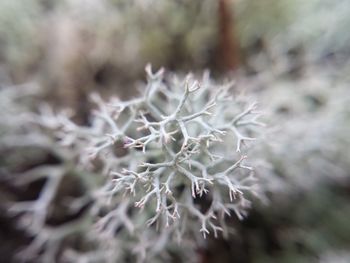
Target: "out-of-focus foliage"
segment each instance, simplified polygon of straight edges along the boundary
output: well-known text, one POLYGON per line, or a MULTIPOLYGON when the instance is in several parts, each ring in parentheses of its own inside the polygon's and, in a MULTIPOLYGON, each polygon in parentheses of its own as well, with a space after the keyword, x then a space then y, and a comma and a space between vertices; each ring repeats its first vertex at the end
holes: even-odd
MULTIPOLYGON (((162 66, 172 70, 193 70, 207 68, 218 70, 225 51, 220 51, 220 27, 218 1, 183 1, 99 0, 60 1, 40 0, 17 1, 5 0, 0 2, 0 63, 16 83, 34 79, 38 80, 49 92, 48 96, 56 103, 72 107, 86 103, 86 93, 98 89, 103 93, 108 93, 112 89, 117 89, 122 98, 134 93, 130 84, 143 77, 142 71, 146 63, 151 62, 156 68, 162 66), (115 86, 123 86, 128 88, 122 89, 115 86)), ((348 37, 346 33, 350 10, 348 1, 315 0, 311 1, 289 0, 247 0, 233 1, 225 0, 227 11, 235 18, 226 25, 232 36, 238 36, 242 47, 237 51, 243 65, 247 64, 255 70, 261 70, 264 66, 289 52, 296 52, 307 58, 319 58, 336 51, 349 52, 348 37), (256 56, 256 50, 266 52, 270 60, 251 63, 251 58, 256 56)))
MULTIPOLYGON (((118 78, 134 78, 139 76, 147 62, 151 62, 156 66, 166 65, 171 68, 187 67, 195 65, 203 67, 208 66, 209 53, 215 42, 214 36, 216 29, 216 3, 212 1, 131 1, 119 0, 115 1, 105 0, 71 1, 67 0, 56 3, 49 1, 17 1, 3 0, 0 7, 2 54, 5 63, 10 63, 9 69, 15 70, 19 66, 18 62, 22 63, 29 60, 24 66, 43 66, 48 67, 48 74, 69 74, 64 72, 71 67, 85 67, 93 77, 100 70, 118 74, 118 78), (38 54, 43 54, 42 61, 37 65, 38 54), (82 61, 81 55, 86 60, 82 61)), ((106 75, 104 71, 100 75, 106 75)))
POLYGON ((331 0, 312 0, 308 1, 294 0, 263 0, 259 1, 249 0, 239 0, 235 6, 235 12, 237 17, 238 29, 243 47, 252 45, 259 39, 266 41, 268 47, 272 48, 272 52, 285 52, 296 47, 302 47, 306 49, 308 54, 313 60, 334 52, 346 52, 349 54, 350 47, 349 42, 350 38, 347 32, 348 26, 350 22, 350 2, 346 0, 333 1, 331 0))
POLYGON ((307 47, 309 51, 315 58, 337 52, 344 52, 349 55, 350 49, 349 40, 350 42, 350 37, 348 33, 348 26, 350 23, 350 2, 346 0, 340 0, 336 1, 328 0, 313 0, 311 1, 300 1, 297 16, 291 25, 288 33, 289 35, 289 39, 293 42, 299 42, 307 47))
POLYGON ((258 1, 250 0, 238 0, 232 7, 232 9, 235 13, 236 17, 237 29, 240 35, 240 40, 243 46, 247 46, 251 45, 259 39, 263 38, 268 41, 272 41, 277 35, 286 30, 287 27, 294 21, 296 8, 298 4, 298 1, 284 0, 262 0, 258 1))
POLYGON ((256 82, 268 87, 260 93, 259 98, 267 104, 271 115, 270 124, 274 123, 276 130, 272 131, 272 136, 274 140, 260 150, 260 154, 271 164, 271 171, 275 176, 275 180, 271 180, 271 202, 269 208, 258 207, 255 214, 249 220, 247 229, 242 230, 254 235, 256 229, 264 229, 269 232, 265 238, 260 236, 257 241, 249 241, 254 248, 254 262, 326 262, 347 262, 349 258, 348 254, 340 252, 348 249, 350 245, 350 229, 346 220, 350 213, 349 201, 350 173, 349 159, 350 153, 350 110, 349 106, 350 100, 349 80, 343 67, 330 67, 317 65, 305 68, 305 74, 300 78, 287 78, 265 77, 256 82), (262 246, 259 242, 263 242, 268 248, 262 246), (282 209, 277 212, 276 207, 282 209))
POLYGON ((14 75, 20 80, 23 81, 22 77, 28 75, 30 68, 35 65, 40 57, 43 39, 40 33, 40 24, 42 19, 41 14, 41 9, 38 1, 18 1, 4 0, 0 2, 0 66, 7 66, 6 70, 10 71, 14 75))
POLYGON ((350 168, 348 160, 350 153, 350 140, 348 136, 350 132, 350 112, 349 108, 350 98, 349 82, 345 80, 341 74, 333 73, 329 70, 325 71, 319 67, 311 69, 302 79, 288 80, 274 80, 268 84, 269 88, 262 93, 261 99, 269 104, 270 112, 274 112, 272 121, 276 124, 275 134, 279 134, 274 142, 263 153, 274 166, 276 173, 288 180, 296 182, 299 187, 308 187, 312 186, 321 179, 340 181, 348 178, 350 168))

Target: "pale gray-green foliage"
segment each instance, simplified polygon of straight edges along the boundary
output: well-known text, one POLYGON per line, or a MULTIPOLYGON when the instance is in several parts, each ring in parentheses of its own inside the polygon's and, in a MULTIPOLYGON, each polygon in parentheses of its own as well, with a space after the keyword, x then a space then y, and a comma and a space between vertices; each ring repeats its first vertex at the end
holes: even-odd
POLYGON ((235 6, 235 10, 240 40, 244 46, 251 45, 257 38, 263 38, 270 47, 274 53, 279 52, 284 53, 288 50, 297 47, 303 47, 307 52, 310 59, 316 59, 332 52, 344 51, 349 52, 349 34, 347 34, 347 27, 350 17, 350 5, 349 1, 345 0, 334 1, 330 0, 312 0, 308 1, 294 0, 264 0, 260 1, 248 0, 240 0, 235 6))
POLYGON ((283 178, 283 183, 275 186, 279 189, 294 191, 295 187, 290 188, 290 183, 300 189, 307 190, 316 186, 320 181, 329 180, 342 181, 348 178, 349 165, 348 158, 350 154, 350 141, 348 136, 350 132, 349 89, 349 82, 346 78, 346 72, 341 73, 339 68, 329 69, 315 66, 307 69, 307 73, 301 78, 291 82, 281 78, 272 77, 262 84, 270 87, 259 94, 259 99, 266 104, 266 108, 273 116, 270 120, 271 126, 275 127, 272 133, 273 141, 269 140, 267 147, 262 147, 260 154, 271 164, 278 178, 283 178))
POLYGON ((236 29, 239 34, 239 39, 243 47, 250 45, 258 39, 262 38, 269 42, 273 40, 277 35, 286 30, 295 17, 295 13, 297 6, 296 1, 284 0, 263 0, 259 1, 249 0, 237 0, 232 7, 232 11, 234 11, 235 16, 236 29))
MULTIPOLYGON (((112 60, 113 64, 122 69, 127 67, 140 72, 140 66, 129 63, 137 60, 141 66, 146 62, 151 60, 159 65, 166 63, 175 47, 181 49, 182 55, 196 65, 202 66, 208 58, 208 51, 213 49, 218 31, 217 14, 218 7, 216 1, 172 1, 106 0, 73 1, 67 0, 56 3, 48 1, 15 1, 5 0, 0 2, 0 25, 1 39, 5 61, 18 67, 24 62, 33 63, 38 56, 47 50, 53 52, 50 48, 50 29, 47 24, 54 26, 66 23, 68 27, 77 27, 85 32, 93 43, 88 57, 97 62, 112 60), (45 5, 52 8, 45 9, 45 5)), ((257 38, 262 37, 272 46, 284 52, 290 48, 301 45, 306 47, 316 57, 325 53, 340 50, 348 50, 348 42, 349 38, 346 30, 349 23, 349 2, 345 0, 334 1, 330 0, 313 0, 309 1, 293 0, 241 0, 229 2, 235 15, 232 29, 239 33, 239 39, 243 48, 251 45, 257 38)), ((57 32, 58 38, 62 32, 57 32)))
POLYGON ((39 55, 40 39, 39 31, 40 29, 40 19, 41 9, 38 1, 17 1, 5 0, 0 2, 0 37, 1 49, 0 54, 4 60, 4 62, 9 64, 14 67, 21 67, 21 64, 32 62, 33 58, 35 58, 39 55))
POLYGON ((323 54, 340 51, 344 51, 349 52, 349 47, 348 43, 350 39, 349 35, 347 33, 347 29, 350 22, 350 2, 345 0, 336 1, 326 0, 314 0, 312 1, 300 1, 296 18, 291 25, 289 31, 289 37, 285 37, 296 43, 300 43, 307 47, 313 57, 318 57, 323 54))
MULTIPOLYGON (((190 75, 182 79, 175 76, 164 77, 164 70, 153 73, 148 65, 147 70, 147 83, 141 91, 141 96, 127 101, 121 101, 115 98, 105 102, 96 93, 91 96, 96 106, 89 126, 79 126, 70 120, 68 112, 55 113, 47 106, 40 107, 40 114, 27 113, 19 126, 12 128, 12 132, 1 137, 2 148, 31 146, 51 148, 64 160, 62 164, 39 166, 14 176, 12 180, 22 186, 43 178, 47 178, 37 200, 9 203, 9 215, 21 215, 17 225, 35 238, 32 243, 18 255, 45 262, 52 261, 60 250, 65 261, 73 262, 111 262, 122 261, 131 255, 139 261, 167 260, 171 252, 186 260, 194 259, 195 247, 199 245, 207 235, 228 235, 231 229, 226 223, 227 216, 234 215, 240 219, 244 218, 251 204, 249 200, 252 195, 259 197, 260 191, 254 175, 254 169, 248 165, 245 143, 251 144, 263 123, 258 121, 257 104, 238 96, 234 97, 230 89, 233 84, 219 85, 212 82, 206 72, 199 82, 190 75), (67 210, 73 213, 92 202, 91 207, 80 218, 57 226, 47 225, 45 221, 55 207, 54 201, 61 193, 60 187, 68 175, 73 174, 85 187, 85 194, 66 201, 67 210), (86 248, 75 249, 64 243, 69 237, 78 235, 83 238, 86 248)), ((13 89, 14 95, 19 92, 13 89)), ((5 113, 2 119, 8 117, 5 113)))
MULTIPOLYGON (((168 63, 176 48, 186 60, 201 66, 207 60, 208 51, 213 45, 216 28, 216 2, 210 1, 148 1, 102 0, 74 1, 66 0, 57 2, 48 0, 37 1, 33 0, 23 1, 15 1, 5 0, 0 2, 0 26, 2 53, 6 63, 14 69, 37 63, 38 56, 43 55, 49 59, 55 56, 69 56, 69 51, 75 47, 81 45, 80 41, 89 44, 89 49, 83 54, 97 65, 109 62, 126 75, 138 74, 149 60, 158 66, 168 63), (66 40, 72 47, 63 46, 66 40), (123 68, 130 68, 126 73, 123 68), (51 8, 44 8, 47 4, 51 8)), ((48 59, 48 64, 54 67, 48 59)), ((59 71, 65 70, 59 67, 59 71)))

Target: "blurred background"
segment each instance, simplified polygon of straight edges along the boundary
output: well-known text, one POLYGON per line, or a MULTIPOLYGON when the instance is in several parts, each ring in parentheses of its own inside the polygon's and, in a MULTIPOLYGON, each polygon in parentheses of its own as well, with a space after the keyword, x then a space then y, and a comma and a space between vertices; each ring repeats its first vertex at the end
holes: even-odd
MULTIPOLYGON (((150 62, 155 69, 163 67, 169 72, 199 74, 209 68, 213 77, 219 80, 235 79, 237 92, 255 95, 266 113, 266 120, 270 128, 262 142, 252 154, 270 165, 261 174, 269 201, 266 205, 256 202, 248 218, 242 222, 235 222, 237 233, 230 240, 211 239, 198 250, 198 262, 350 262, 350 86, 350 0, 162 0, 0 0, 0 89, 12 87, 37 85, 41 87, 40 100, 48 102, 56 108, 72 108, 76 111, 75 122, 88 125, 90 106, 88 95, 95 90, 105 97, 116 95, 123 99, 136 96, 138 84, 145 79, 144 66, 150 62)), ((10 256, 23 241, 7 228, 8 220, 1 217, 0 237, 0 255, 10 256)), ((11 161, 13 166, 19 166, 24 162, 13 157, 11 161)), ((8 195, 0 186, 1 196, 8 195)), ((0 150, 1 160, 7 152, 0 150)), ((10 162, 0 161, 2 166, 10 162)))

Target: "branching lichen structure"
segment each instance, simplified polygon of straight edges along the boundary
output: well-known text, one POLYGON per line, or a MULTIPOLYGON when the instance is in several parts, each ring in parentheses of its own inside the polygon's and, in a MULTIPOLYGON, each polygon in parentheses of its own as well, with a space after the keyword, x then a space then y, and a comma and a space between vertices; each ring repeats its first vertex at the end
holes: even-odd
MULTIPOLYGON (((28 144, 52 149, 60 159, 60 163, 40 165, 19 173, 9 180, 18 185, 29 185, 41 179, 40 193, 33 200, 9 201, 8 213, 18 218, 18 227, 25 230, 31 238, 27 247, 19 253, 20 256, 44 262, 62 261, 67 262, 122 262, 134 257, 140 262, 149 262, 170 257, 179 248, 181 258, 193 254, 196 245, 209 235, 217 236, 222 233, 226 237, 231 231, 226 219, 233 214, 240 219, 244 218, 251 203, 249 199, 260 194, 253 167, 248 164, 246 145, 252 143, 264 124, 257 119, 261 114, 257 109, 257 104, 239 96, 233 96, 232 83, 217 85, 210 80, 209 74, 205 73, 199 82, 191 74, 182 79, 175 76, 166 76, 163 69, 154 73, 147 65, 147 83, 140 92, 142 96, 126 101, 115 99, 104 101, 97 93, 90 96, 95 106, 88 126, 80 126, 71 121, 68 111, 56 113, 48 106, 40 107, 39 113, 28 113, 27 119, 31 128, 27 132, 19 131, 18 140, 31 136, 40 140, 28 140, 28 144), (58 213, 70 219, 54 220, 58 213)), ((5 145, 7 140, 3 135, 2 141, 5 145)))

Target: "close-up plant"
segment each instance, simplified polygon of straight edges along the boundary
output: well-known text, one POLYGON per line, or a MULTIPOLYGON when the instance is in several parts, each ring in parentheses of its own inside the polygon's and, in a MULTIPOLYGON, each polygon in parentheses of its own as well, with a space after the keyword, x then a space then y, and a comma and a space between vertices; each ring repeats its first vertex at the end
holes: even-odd
MULTIPOLYGON (((184 241, 198 243, 209 235, 228 237, 232 227, 225 220, 232 215, 241 220, 246 216, 251 204, 250 199, 261 194, 247 155, 246 144, 251 144, 263 124, 257 119, 261 114, 257 109, 257 103, 244 97, 234 96, 231 83, 219 85, 211 81, 208 72, 198 82, 191 74, 182 79, 174 75, 164 76, 163 68, 153 74, 151 67, 146 66, 147 83, 141 92, 142 96, 126 101, 112 99, 106 102, 97 94, 92 94, 91 99, 96 105, 88 126, 79 126, 71 121, 67 112, 54 113, 48 106, 39 106, 39 113, 30 115, 29 120, 64 151, 68 150, 71 160, 64 160, 66 164, 43 166, 21 173, 10 179, 15 184, 28 185, 45 179, 37 199, 14 202, 9 206, 9 214, 19 216, 22 229, 34 238, 21 255, 31 256, 33 260, 41 258, 48 262, 61 257, 73 258, 72 262, 85 255, 82 251, 62 250, 65 240, 76 233, 81 233, 87 223, 91 227, 85 235, 93 242, 100 239, 100 246, 106 246, 106 253, 96 254, 96 257, 118 257, 127 251, 132 251, 141 262, 158 253, 171 242, 177 243, 184 241), (59 209, 70 210, 73 214, 85 207, 86 212, 71 221, 50 226, 50 213, 65 213, 59 209), (62 194, 65 178, 76 177, 83 192, 76 197, 62 194), (71 201, 60 207, 55 200, 64 198, 61 202, 71 201), (71 174, 67 177, 67 168, 71 174)), ((30 133, 28 139, 35 143, 30 133)))
POLYGON ((349 262, 350 232, 346 218, 350 215, 349 196, 350 182, 349 177, 350 133, 349 90, 350 49, 348 43, 349 0, 311 0, 216 0, 60 0, 1 0, 0 8, 0 262, 122 262, 240 262, 244 263, 281 262, 349 262))

